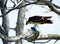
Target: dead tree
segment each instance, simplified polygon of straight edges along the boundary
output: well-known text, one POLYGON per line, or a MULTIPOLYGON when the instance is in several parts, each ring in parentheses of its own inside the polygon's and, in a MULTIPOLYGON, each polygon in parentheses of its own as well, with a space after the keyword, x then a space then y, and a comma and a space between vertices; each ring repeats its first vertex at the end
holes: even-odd
MULTIPOLYGON (((0 3, 0 7, 2 7, 1 12, 2 12, 2 15, 0 17, 2 17, 2 19, 3 21, 2 21, 2 26, 0 27, 1 31, 3 31, 3 32, 0 32, 0 36, 4 42, 2 43, 7 44, 7 42, 12 42, 15 41, 16 42, 16 44, 22 44, 22 42, 21 42, 21 38, 23 38, 24 39, 25 37, 30 36, 27 34, 27 36, 25 36, 25 33, 23 35, 21 34, 24 26, 23 20, 24 21, 25 8, 24 7, 28 6, 28 5, 31 5, 31 4, 46 5, 51 9, 51 11, 53 11, 59 15, 60 15, 60 11, 59 10, 57 10, 57 8, 60 9, 60 7, 52 3, 52 0, 36 0, 34 1, 34 0, 32 0, 33 2, 30 2, 30 0, 29 1, 26 1, 26 0, 22 0, 16 4, 12 9, 9 10, 8 11, 6 10, 6 3, 5 3, 5 0, 0 1, 1 3, 0 3), (8 37, 8 31, 9 31, 9 20, 8 20, 8 15, 7 15, 9 12, 11 12, 12 10, 19 9, 19 12, 18 12, 17 24, 15 29, 16 30, 16 36, 13 37, 8 37), (1 4, 3 4, 2 6, 1 4), (24 2, 26 2, 24 3, 24 2), (3 2, 2 2, 3 1, 3 2), (2 28, 1 28, 2 27, 2 28), (3 32, 4 32, 4 33, 3 32), (24 35, 24 36, 23 36, 24 35)), ((47 34, 47 35, 44 35, 42 34, 42 35, 40 35, 40 37, 37 38, 37 39, 56 39, 56 40, 59 40, 60 39, 60 35, 56 35, 56 34, 47 34), (42 37, 41 37, 42 36, 42 37)), ((15 4, 15 3, 14 3, 15 4)))
MULTIPOLYGON (((16 36, 19 35, 21 35, 23 32, 24 27, 24 23, 25 13, 26 11, 24 6, 23 8, 19 9, 18 12, 18 16, 16 28, 15 27, 16 32, 16 36)), ((22 39, 20 39, 16 41, 16 44, 22 44, 22 39)), ((18 6, 22 6, 25 2, 23 0, 22 3, 18 6)), ((18 2, 19 4, 19 1, 18 2)))
MULTIPOLYGON (((5 32, 2 31, 2 33, 4 36, 8 36, 9 26, 9 22, 8 15, 7 15, 3 17, 2 18, 2 25, 4 29, 5 32)), ((2 15, 6 13, 7 11, 6 6, 7 0, 0 0, 0 4, 1 10, 2 15)), ((2 38, 3 44, 8 44, 8 42, 3 39, 2 38)))

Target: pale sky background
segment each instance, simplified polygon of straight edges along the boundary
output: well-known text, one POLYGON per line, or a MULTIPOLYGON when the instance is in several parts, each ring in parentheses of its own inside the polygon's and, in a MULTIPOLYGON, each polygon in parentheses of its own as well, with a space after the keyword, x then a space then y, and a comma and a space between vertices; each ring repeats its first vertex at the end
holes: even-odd
MULTIPOLYGON (((42 34, 60 34, 60 29, 59 31, 60 27, 60 20, 59 16, 55 13, 51 11, 51 12, 44 13, 47 11, 50 11, 48 9, 50 8, 43 6, 46 8, 42 8, 42 6, 40 5, 29 5, 31 6, 27 6, 27 10, 29 11, 26 11, 25 18, 26 18, 25 21, 27 21, 29 17, 37 15, 40 16, 52 16, 51 20, 53 21, 53 24, 47 24, 39 25, 41 24, 37 25, 40 26, 36 28, 40 31, 41 31, 42 34)), ((11 12, 7 15, 9 15, 10 27, 11 27, 15 28, 17 19, 17 16, 18 10, 15 10, 11 12)), ((9 36, 15 36, 15 31, 14 30, 10 30, 9 32, 9 36)), ((53 4, 54 3, 59 6, 60 6, 60 0, 53 0, 53 4)), ((25 25, 24 30, 27 31, 26 29, 30 28, 30 27, 34 25, 30 25, 29 23, 29 25, 25 25)), ((30 42, 25 41, 27 40, 22 40, 24 41, 23 44, 26 44, 24 43, 29 44, 33 44, 30 42)), ((12 5, 12 3, 8 0, 10 2, 7 3, 8 7, 11 7, 12 5)), ((49 43, 45 43, 48 44, 53 44, 55 40, 51 40, 49 43)), ((2 22, 2 21, 1 17, 0 20, 0 26, 2 22)), ((1 40, 0 38, 0 44, 3 44, 1 40)), ((60 41, 59 41, 55 44, 60 44, 60 41)), ((0 13, 1 15, 1 11, 0 13)), ((13 42, 12 44, 14 44, 13 42)))

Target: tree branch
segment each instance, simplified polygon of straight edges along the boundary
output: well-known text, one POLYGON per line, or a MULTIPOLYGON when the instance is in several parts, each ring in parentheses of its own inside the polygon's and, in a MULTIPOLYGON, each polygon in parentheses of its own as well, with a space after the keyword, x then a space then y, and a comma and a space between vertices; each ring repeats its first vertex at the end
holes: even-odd
POLYGON ((36 3, 36 4, 41 5, 47 5, 51 10, 52 11, 58 14, 59 16, 60 14, 60 7, 52 3, 52 0, 48 1, 50 0, 41 0, 36 3))
POLYGON ((22 39, 23 36, 20 35, 18 36, 9 37, 5 36, 0 33, 0 37, 6 41, 10 42, 14 42, 18 40, 22 39))
MULTIPOLYGON (((53 39, 60 40, 60 35, 56 34, 49 34, 43 35, 43 34, 39 36, 43 36, 36 39, 39 40, 46 40, 51 39, 49 40, 53 39)), ((24 38, 22 35, 18 36, 9 37, 5 36, 0 33, 0 37, 9 42, 14 42, 12 41, 21 40, 19 39, 24 38)))
POLYGON ((22 0, 18 3, 17 4, 15 7, 17 7, 24 1, 22 0))
POLYGON ((58 5, 54 4, 53 5, 58 9, 60 9, 60 7, 58 5))
POLYGON ((5 34, 6 33, 3 27, 1 25, 0 28, 0 38, 1 38, 7 41, 11 42, 16 41, 24 37, 21 35, 10 37, 6 37, 8 36, 3 35, 3 32, 5 34))
POLYGON ((23 6, 18 7, 19 5, 16 7, 9 10, 9 11, 2 15, 0 15, 0 17, 2 17, 6 15, 10 12, 16 9, 19 9, 27 6, 33 4, 37 3, 35 2, 32 3, 23 5, 23 6))
POLYGON ((11 12, 12 10, 19 9, 27 6, 32 4, 40 4, 40 5, 44 5, 45 4, 45 5, 48 5, 49 8, 53 11, 59 15, 60 15, 60 11, 58 10, 58 7, 60 9, 60 7, 54 4, 52 2, 49 2, 49 1, 43 3, 43 2, 32 2, 33 3, 25 4, 25 5, 18 7, 21 3, 23 0, 20 3, 18 3, 15 8, 10 9, 8 12, 5 13, 4 15, 0 15, 0 17, 2 17, 8 14, 9 12, 11 12), (45 3, 46 3, 46 4, 45 3))
POLYGON ((60 40, 60 34, 47 34, 43 35, 45 34, 40 34, 38 38, 36 39, 38 40, 42 40, 53 39, 60 40))
POLYGON ((52 11, 53 11, 59 15, 60 15, 60 7, 59 7, 56 5, 50 2, 48 2, 46 3, 51 10, 52 11))
POLYGON ((16 5, 15 2, 12 0, 11 1, 14 5, 13 4, 13 9, 16 5))
MULTIPOLYGON (((20 35, 15 36, 11 37, 9 37, 5 36, 0 33, 0 38, 1 38, 9 42, 13 42, 21 39, 23 39, 27 40, 24 38, 30 35, 28 34, 29 33, 30 33, 31 29, 30 32, 28 29, 27 33, 26 34, 26 32, 20 35)), ((38 38, 36 39, 39 40, 46 40, 51 39, 49 40, 53 39, 60 40, 60 34, 40 34, 38 38)), ((3 27, 2 29, 4 30, 3 27)))

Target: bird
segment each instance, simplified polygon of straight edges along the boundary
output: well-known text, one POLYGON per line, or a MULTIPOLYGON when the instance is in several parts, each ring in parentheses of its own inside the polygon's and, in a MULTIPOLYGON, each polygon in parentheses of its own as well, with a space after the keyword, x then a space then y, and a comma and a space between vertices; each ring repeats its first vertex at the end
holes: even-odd
POLYGON ((29 24, 35 24, 33 23, 42 24, 53 24, 51 20, 48 20, 52 17, 50 16, 31 16, 33 17, 29 17, 28 21, 26 21, 26 25, 29 24))
POLYGON ((42 24, 52 24, 52 21, 48 19, 52 18, 50 17, 52 16, 31 16, 33 17, 29 17, 28 21, 26 21, 26 25, 30 23, 30 24, 34 24, 35 25, 31 27, 32 33, 31 35, 25 38, 28 42, 30 42, 35 41, 38 37, 40 32, 36 29, 37 23, 42 24))
POLYGON ((31 28, 31 29, 35 35, 35 33, 39 33, 39 32, 36 28, 37 24, 36 24, 32 27, 31 28))
POLYGON ((35 41, 38 37, 39 36, 39 32, 36 28, 36 26, 35 24, 32 28, 31 26, 32 34, 30 36, 26 37, 26 40, 29 42, 35 41))

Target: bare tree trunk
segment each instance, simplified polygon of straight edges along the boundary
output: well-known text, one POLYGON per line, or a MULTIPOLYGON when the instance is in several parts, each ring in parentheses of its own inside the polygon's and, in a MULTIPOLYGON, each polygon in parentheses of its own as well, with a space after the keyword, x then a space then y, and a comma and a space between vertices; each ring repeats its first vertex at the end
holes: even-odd
MULTIPOLYGON (((2 34, 6 36, 8 36, 9 24, 9 22, 8 15, 4 16, 2 18, 2 26, 3 26, 6 33, 3 32, 2 34)), ((1 7, 5 9, 1 9, 1 11, 2 15, 6 13, 7 12, 6 7, 6 5, 3 1, 2 4, 3 6, 1 7)), ((8 44, 8 42, 3 39, 1 40, 3 40, 3 44, 8 44)), ((6 1, 7 0, 5 0, 5 1, 6 1)))
MULTIPOLYGON (((22 32, 24 28, 24 23, 25 11, 25 7, 20 9, 19 8, 18 15, 18 16, 16 28, 16 35, 20 35, 22 32)), ((16 44, 22 44, 22 40, 21 39, 17 41, 16 44)), ((24 2, 22 2, 22 4, 20 6, 24 4, 24 2)))

